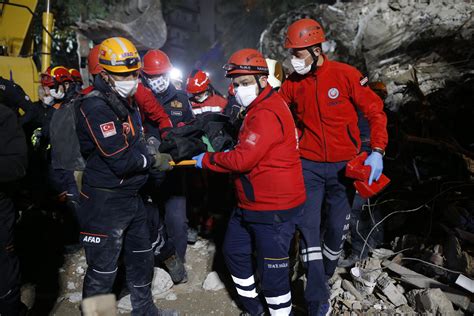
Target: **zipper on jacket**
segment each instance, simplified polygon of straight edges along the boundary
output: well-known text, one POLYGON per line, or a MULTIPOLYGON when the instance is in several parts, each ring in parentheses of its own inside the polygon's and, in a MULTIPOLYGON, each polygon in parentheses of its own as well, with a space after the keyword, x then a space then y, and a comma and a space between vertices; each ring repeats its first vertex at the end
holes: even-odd
POLYGON ((347 132, 350 139, 354 146, 355 146, 356 150, 358 150, 358 146, 357 142, 353 136, 352 135, 350 131, 349 125, 346 125, 347 132))
POLYGON ((315 77, 316 93, 315 98, 316 96, 316 106, 318 110, 320 123, 322 133, 324 150, 324 155, 325 163, 328 159, 327 158, 327 152, 326 139, 323 124, 322 119, 321 110, 319 106, 318 97, 318 81, 317 77, 315 77))

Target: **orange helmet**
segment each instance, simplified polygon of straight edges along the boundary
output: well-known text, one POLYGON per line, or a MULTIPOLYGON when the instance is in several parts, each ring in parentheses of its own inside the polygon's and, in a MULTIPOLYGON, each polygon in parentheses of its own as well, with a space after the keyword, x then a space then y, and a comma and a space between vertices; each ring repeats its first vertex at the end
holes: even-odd
POLYGON ((188 93, 195 94, 201 93, 207 90, 208 90, 210 84, 210 80, 207 74, 200 70, 196 70, 198 71, 193 71, 187 79, 187 83, 186 90, 188 93))
POLYGON ((100 65, 99 62, 99 54, 100 44, 98 44, 93 47, 90 51, 88 57, 88 70, 91 75, 95 75, 100 73, 103 69, 100 65))
POLYGON ((157 75, 166 73, 170 71, 173 67, 167 54, 160 50, 150 50, 144 55, 143 60, 143 66, 142 70, 145 74, 150 75, 157 75))
POLYGON ((237 75, 262 74, 267 75, 269 74, 268 67, 265 59, 261 53, 257 50, 253 49, 241 49, 233 54, 223 68, 226 70, 226 77, 231 77, 237 75))
POLYGON ((284 48, 303 48, 312 46, 321 43, 325 41, 325 37, 324 32, 320 24, 316 21, 312 19, 307 18, 301 19, 291 24, 288 28, 284 48))
POLYGON ((45 73, 41 73, 40 76, 40 81, 42 86, 53 87, 55 83, 51 75, 51 67, 48 67, 45 73))
POLYGON ((74 81, 69 71, 66 67, 62 66, 57 66, 51 69, 51 76, 54 80, 55 82, 59 83, 63 83, 67 81, 71 81, 70 82, 74 81))
POLYGON ((76 69, 72 68, 68 70, 70 71, 69 72, 74 81, 77 82, 83 83, 82 77, 80 72, 76 69))

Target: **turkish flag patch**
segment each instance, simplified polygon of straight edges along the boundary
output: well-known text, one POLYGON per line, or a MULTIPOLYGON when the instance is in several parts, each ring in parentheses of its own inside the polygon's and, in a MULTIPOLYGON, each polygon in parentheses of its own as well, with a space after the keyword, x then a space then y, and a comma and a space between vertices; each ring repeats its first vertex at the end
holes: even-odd
POLYGON ((250 132, 245 142, 250 144, 251 145, 255 146, 257 143, 260 137, 261 136, 253 132, 250 132))
POLYGON ((116 135, 117 133, 114 122, 112 121, 100 125, 100 127, 103 137, 106 138, 116 135))

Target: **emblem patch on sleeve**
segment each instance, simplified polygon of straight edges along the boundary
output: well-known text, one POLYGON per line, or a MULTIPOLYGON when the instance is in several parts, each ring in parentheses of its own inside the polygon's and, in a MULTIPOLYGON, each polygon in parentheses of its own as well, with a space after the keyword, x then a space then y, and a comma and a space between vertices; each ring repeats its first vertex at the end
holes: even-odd
POLYGON ((367 86, 367 85, 369 81, 368 77, 366 75, 364 78, 363 76, 360 80, 360 85, 363 86, 367 86))
POLYGON ((173 100, 170 105, 171 105, 172 108, 183 108, 183 104, 177 100, 173 100))
POLYGON ((125 122, 123 123, 122 124, 122 129, 124 134, 128 135, 130 133, 131 129, 130 124, 126 122, 125 122))
POLYGON ((245 142, 251 144, 249 145, 255 146, 257 143, 260 137, 261 136, 253 132, 250 132, 245 141, 245 142))
POLYGON ((117 133, 114 122, 112 121, 100 125, 100 127, 103 137, 106 138, 116 135, 117 133))

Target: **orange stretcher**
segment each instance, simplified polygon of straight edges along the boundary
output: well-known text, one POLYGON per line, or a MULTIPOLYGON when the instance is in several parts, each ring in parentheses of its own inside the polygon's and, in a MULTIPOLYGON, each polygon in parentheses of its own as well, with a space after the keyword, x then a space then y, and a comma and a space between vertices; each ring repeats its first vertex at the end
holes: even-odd
POLYGON ((170 165, 174 167, 189 166, 195 166, 196 164, 196 160, 184 160, 177 163, 176 163, 173 161, 170 162, 170 165))

